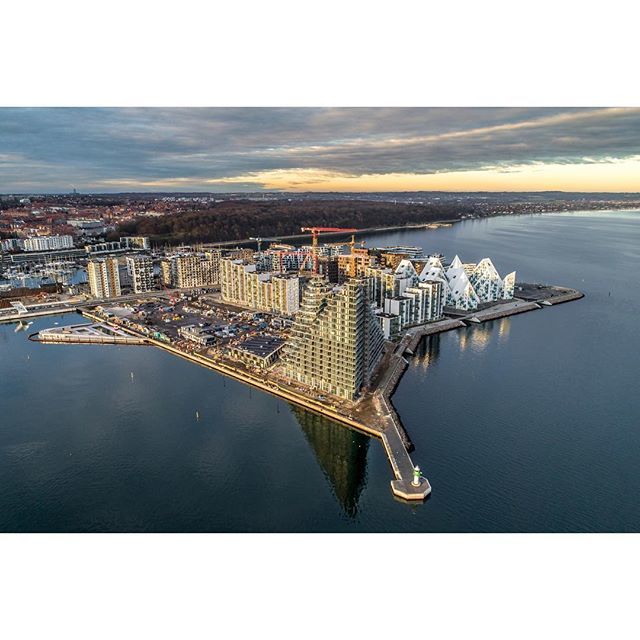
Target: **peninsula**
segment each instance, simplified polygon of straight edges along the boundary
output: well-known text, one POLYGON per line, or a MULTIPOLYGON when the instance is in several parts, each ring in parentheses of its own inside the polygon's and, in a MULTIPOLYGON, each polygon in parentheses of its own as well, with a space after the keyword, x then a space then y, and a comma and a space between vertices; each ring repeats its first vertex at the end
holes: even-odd
MULTIPOLYGON (((92 323, 45 329, 29 337, 43 343, 116 344, 152 345, 260 389, 381 440, 392 471, 391 490, 398 499, 422 502, 431 492, 431 484, 411 457, 413 444, 390 400, 422 337, 578 299, 583 294, 573 289, 517 282, 515 271, 501 277, 488 257, 477 263, 465 263, 457 256, 449 260, 440 254, 424 255, 420 247, 358 247, 354 237, 345 242, 319 243, 321 233, 355 233, 355 229, 312 227, 312 244, 298 247, 275 242, 265 249, 197 247, 151 253, 142 237, 136 250, 113 246, 90 250, 87 270, 92 299, 65 301, 65 311, 78 311, 92 323)), ((58 306, 30 307, 20 302, 0 315, 0 320, 24 320, 35 314, 56 313, 58 306)))

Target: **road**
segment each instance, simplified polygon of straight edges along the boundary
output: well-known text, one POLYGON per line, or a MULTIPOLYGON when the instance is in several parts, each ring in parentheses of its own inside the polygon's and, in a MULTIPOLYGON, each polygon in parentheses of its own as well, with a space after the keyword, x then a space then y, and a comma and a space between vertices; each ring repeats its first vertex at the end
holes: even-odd
POLYGON ((122 296, 109 298, 95 299, 75 298, 67 301, 59 302, 51 302, 25 305, 29 313, 19 313, 12 307, 4 309, 0 309, 0 322, 12 322, 30 318, 71 312, 79 307, 106 304, 116 306, 121 303, 132 302, 134 301, 167 296, 174 293, 191 293, 194 289, 191 288, 187 289, 177 289, 155 290, 147 292, 127 294, 122 296))

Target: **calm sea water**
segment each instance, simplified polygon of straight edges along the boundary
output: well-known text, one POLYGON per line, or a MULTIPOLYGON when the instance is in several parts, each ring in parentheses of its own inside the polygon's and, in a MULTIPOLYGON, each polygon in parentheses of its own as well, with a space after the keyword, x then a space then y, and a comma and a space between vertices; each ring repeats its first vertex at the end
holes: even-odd
MULTIPOLYGON (((517 269, 519 279, 573 286, 586 292, 583 300, 433 337, 421 346, 393 399, 415 445, 414 460, 420 464, 434 487, 427 503, 412 506, 394 500, 389 488, 391 471, 379 443, 152 347, 37 345, 13 325, 0 325, 0 531, 640 531, 640 341, 637 322, 640 315, 640 212, 606 212, 512 217, 465 222, 446 229, 392 233, 368 237, 368 245, 409 244, 471 261, 490 255, 501 272, 517 269)), ((74 315, 37 320, 28 330, 74 321, 74 315)))

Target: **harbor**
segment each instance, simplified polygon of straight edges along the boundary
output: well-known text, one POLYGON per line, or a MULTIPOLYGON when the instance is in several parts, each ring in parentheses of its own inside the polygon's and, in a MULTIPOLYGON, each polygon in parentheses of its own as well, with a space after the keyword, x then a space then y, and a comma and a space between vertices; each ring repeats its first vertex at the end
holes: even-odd
POLYGON ((31 335, 30 339, 45 343, 109 344, 152 345, 275 396, 381 441, 393 475, 390 485, 395 498, 412 502, 425 500, 431 494, 432 486, 412 459, 413 443, 392 402, 392 397, 420 342, 425 337, 530 311, 581 298, 584 294, 574 289, 525 284, 520 286, 530 299, 524 300, 519 298, 469 313, 409 328, 398 342, 387 342, 383 358, 370 385, 355 403, 341 403, 294 384, 269 371, 257 372, 244 364, 198 352, 179 346, 159 332, 144 332, 124 324, 122 318, 99 307, 80 306, 75 309, 93 323, 46 329, 31 335), (536 298, 533 294, 534 290, 540 294, 536 298))
MULTIPOLYGON (((475 310, 405 329, 399 339, 388 343, 393 354, 407 334, 389 390, 398 382, 388 404, 409 439, 409 458, 427 478, 433 491, 427 501, 407 501, 392 493, 391 482, 397 479, 381 437, 376 436, 375 405, 369 411, 351 410, 324 391, 304 392, 292 385, 312 409, 230 376, 247 368, 212 354, 176 333, 180 325, 238 325, 236 340, 251 316, 219 317, 204 314, 197 301, 171 304, 169 292, 160 290, 104 300, 77 301, 70 310, 130 305, 145 312, 150 301, 175 310, 135 318, 151 335, 156 326, 177 350, 219 362, 218 371, 164 348, 37 343, 26 338, 35 331, 55 326, 100 322, 71 314, 35 317, 31 326, 20 330, 20 316, 9 308, 12 324, 2 324, 3 422, 13 435, 5 445, 25 444, 25 450, 6 450, 2 465, 6 481, 13 473, 25 478, 24 489, 33 492, 33 519, 14 512, 14 527, 94 530, 203 531, 527 531, 610 530, 619 525, 617 513, 636 518, 631 499, 636 487, 618 477, 617 468, 632 470, 628 456, 636 429, 633 375, 616 376, 620 369, 633 372, 634 316, 629 314, 627 278, 609 259, 615 243, 623 243, 627 257, 637 250, 637 215, 588 215, 589 225, 580 226, 577 216, 504 217, 484 222, 465 222, 455 228, 380 236, 380 246, 420 246, 449 255, 492 255, 505 272, 516 265, 521 273, 514 291, 515 299, 539 303, 541 308, 478 324, 461 320, 475 310), (560 305, 569 293, 534 283, 564 283, 586 294, 584 299, 560 305), (567 247, 573 252, 590 248, 588 263, 560 259, 567 247), (603 396, 626 408, 612 424, 603 396), (370 430, 353 427, 322 412, 332 408, 370 430), (39 505, 45 496, 66 509, 42 515, 39 505), (617 224, 614 240, 602 245, 603 225, 617 224), (607 462, 596 469, 602 493, 595 495, 589 481, 599 460, 607 462), (567 510, 549 496, 568 495, 573 507, 567 510), (41 488, 34 489, 30 479, 47 469, 41 488), (611 382, 603 390, 601 376, 592 376, 603 366, 611 382), (79 465, 92 475, 88 483, 77 471, 79 465), (176 512, 174 494, 185 507, 176 512), (611 448, 601 446, 614 433, 611 448), (584 458, 574 456, 577 445, 584 458), (185 305, 199 312, 188 314, 185 305)), ((263 381, 279 384, 271 369, 247 371, 263 381)), ((218 304, 215 291, 199 298, 218 304)), ((4 500, 3 513, 12 514, 12 501, 4 500)))
MULTIPOLYGON (((341 424, 381 440, 394 474, 394 479, 391 483, 393 494, 407 500, 423 500, 431 493, 431 487, 426 477, 415 476, 415 468, 400 433, 401 427, 399 422, 395 417, 395 411, 389 410, 385 413, 379 413, 376 420, 371 412, 371 403, 375 406, 379 403, 388 408, 388 399, 383 390, 364 398, 351 415, 336 410, 329 404, 312 399, 308 394, 300 393, 296 388, 281 381, 275 382, 263 377, 256 376, 244 368, 180 349, 164 341, 149 337, 140 336, 133 330, 116 325, 114 328, 121 330, 146 344, 150 344, 241 382, 247 384, 309 410, 329 418, 341 424)), ((77 310, 84 316, 103 326, 114 326, 92 310, 82 308, 77 310)))

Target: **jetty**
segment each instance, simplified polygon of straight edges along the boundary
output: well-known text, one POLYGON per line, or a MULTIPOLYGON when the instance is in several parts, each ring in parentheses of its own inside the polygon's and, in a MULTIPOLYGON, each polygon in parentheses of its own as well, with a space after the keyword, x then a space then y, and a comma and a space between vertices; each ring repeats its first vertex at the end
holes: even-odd
POLYGON ((120 328, 112 326, 103 321, 95 324, 78 324, 44 329, 30 335, 29 339, 37 342, 58 343, 95 344, 125 344, 142 345, 147 343, 144 338, 131 335, 120 328))

